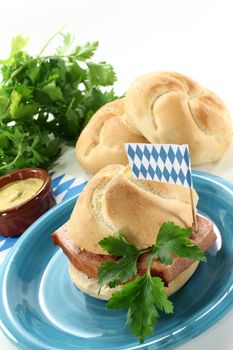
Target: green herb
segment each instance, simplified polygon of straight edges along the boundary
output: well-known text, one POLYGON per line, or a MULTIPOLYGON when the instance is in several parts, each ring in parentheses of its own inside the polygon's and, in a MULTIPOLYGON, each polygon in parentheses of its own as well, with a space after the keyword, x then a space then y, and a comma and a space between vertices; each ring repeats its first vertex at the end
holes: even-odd
POLYGON ((140 255, 148 252, 148 249, 139 250, 132 244, 128 242, 120 230, 119 237, 106 237, 98 243, 102 249, 112 255, 121 257, 117 262, 102 262, 98 272, 98 277, 100 288, 105 284, 111 288, 124 282, 121 290, 114 293, 106 305, 110 309, 119 309, 128 310, 127 315, 127 322, 130 326, 131 331, 138 337, 140 342, 143 343, 145 337, 151 334, 159 318, 159 310, 168 313, 173 313, 173 303, 168 299, 164 289, 164 285, 160 277, 151 277, 150 269, 154 258, 159 258, 162 263, 167 264, 172 264, 174 255, 189 258, 195 260, 206 261, 205 255, 189 238, 192 232, 191 230, 182 228, 171 222, 165 222, 160 229, 155 244, 149 249, 150 253, 150 258, 148 264, 146 273, 142 276, 138 276, 135 280, 129 282, 137 273, 137 260, 140 255))
POLYGON ((10 128, 4 125, 1 127, 0 140, 0 173, 4 173, 10 171, 12 171, 17 168, 31 167, 35 167, 42 164, 46 167, 48 167, 52 161, 56 159, 60 151, 60 142, 58 138, 51 138, 47 131, 42 131, 34 125, 33 129, 33 133, 25 132, 21 126, 14 126, 10 128))
POLYGON ((74 144, 82 130, 96 110, 106 103, 116 98, 112 86, 116 79, 113 67, 105 62, 96 63, 92 59, 98 46, 98 42, 89 42, 81 46, 75 44, 74 38, 69 34, 65 34, 58 32, 46 44, 37 56, 32 56, 24 49, 29 40, 19 35, 12 40, 11 51, 8 59, 0 60, 0 75, 1 79, 0 90, 0 174, 25 166, 42 166, 46 168, 59 156, 62 143, 74 144), (53 55, 44 55, 45 49, 56 35, 61 35, 62 43, 53 55))
POLYGON ((177 226, 172 222, 167 222, 162 225, 160 229, 157 237, 156 242, 152 249, 152 254, 151 252, 153 258, 158 258, 164 264, 172 264, 174 254, 180 257, 184 257, 189 258, 194 260, 207 261, 205 256, 198 246, 193 243, 189 238, 192 232, 190 229, 180 228, 182 227, 177 226))
POLYGON ((117 262, 110 261, 106 261, 102 262, 100 267, 98 271, 98 279, 100 287, 106 284, 110 286, 110 287, 114 287, 122 282, 127 282, 131 277, 137 273, 137 261, 140 251, 132 244, 128 243, 123 234, 122 230, 119 231, 119 237, 108 237, 103 239, 99 243, 103 250, 114 256, 122 256, 117 262))

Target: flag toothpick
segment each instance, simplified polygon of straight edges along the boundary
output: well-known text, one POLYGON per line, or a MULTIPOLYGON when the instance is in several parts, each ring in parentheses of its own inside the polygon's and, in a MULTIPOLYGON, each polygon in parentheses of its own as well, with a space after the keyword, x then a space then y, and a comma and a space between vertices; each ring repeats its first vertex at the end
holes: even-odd
POLYGON ((192 190, 193 186, 188 145, 164 144, 159 144, 129 143, 125 145, 126 151, 133 176, 138 179, 159 181, 160 182, 171 183, 190 188, 190 199, 194 229, 196 233, 198 231, 196 216, 193 194, 192 190))
POLYGON ((193 196, 192 188, 190 188, 190 196, 191 200, 192 214, 193 218, 194 230, 196 233, 198 230, 197 221, 196 216, 194 203, 193 196))

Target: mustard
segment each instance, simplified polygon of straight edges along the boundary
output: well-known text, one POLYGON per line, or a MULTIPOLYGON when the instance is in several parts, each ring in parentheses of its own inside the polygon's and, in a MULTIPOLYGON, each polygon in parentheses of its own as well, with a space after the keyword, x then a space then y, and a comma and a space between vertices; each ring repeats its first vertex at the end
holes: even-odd
POLYGON ((1 188, 0 189, 0 210, 8 209, 17 206, 22 203, 29 199, 38 192, 38 190, 42 187, 43 183, 43 180, 38 178, 28 178, 26 179, 18 180, 10 183, 1 188))

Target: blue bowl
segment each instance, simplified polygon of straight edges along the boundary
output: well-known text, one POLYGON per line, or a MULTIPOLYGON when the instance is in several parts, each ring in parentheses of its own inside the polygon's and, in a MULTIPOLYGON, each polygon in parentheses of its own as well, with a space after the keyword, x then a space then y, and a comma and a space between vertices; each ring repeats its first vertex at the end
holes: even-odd
POLYGON ((233 304, 233 198, 233 185, 225 180, 211 175, 198 172, 194 172, 193 177, 195 187, 200 197, 198 209, 203 214, 213 220, 221 234, 218 240, 218 248, 207 253, 207 263, 201 263, 197 271, 188 283, 172 297, 176 312, 172 315, 162 315, 152 335, 148 337, 143 345, 139 344, 137 340, 125 324, 126 316, 125 312, 107 310, 105 302, 88 296, 79 291, 71 282, 67 273, 67 259, 59 248, 53 245, 50 234, 70 218, 69 217, 77 198, 76 196, 56 206, 36 221, 18 241, 7 257, 2 266, 0 281, 0 325, 3 331, 16 346, 25 350, 58 349, 68 350, 79 349, 169 349, 179 345, 200 334, 215 323, 229 311, 233 304))

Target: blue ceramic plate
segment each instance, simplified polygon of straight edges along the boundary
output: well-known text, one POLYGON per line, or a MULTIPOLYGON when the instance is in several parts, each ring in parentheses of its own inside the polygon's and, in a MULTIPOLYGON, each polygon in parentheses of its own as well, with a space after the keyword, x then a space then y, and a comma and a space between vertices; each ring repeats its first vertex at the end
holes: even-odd
POLYGON ((125 312, 111 312, 106 310, 104 301, 97 300, 82 293, 70 282, 67 272, 67 260, 60 250, 52 244, 50 234, 68 219, 76 200, 75 197, 55 207, 34 223, 18 241, 3 264, 0 282, 0 310, 1 328, 14 344, 23 349, 33 350, 50 349, 61 349, 65 350, 78 349, 137 349, 141 348, 152 349, 169 349, 183 343, 205 331, 222 317, 233 306, 233 194, 233 185, 223 179, 194 171, 194 185, 200 196, 199 211, 213 220, 222 235, 218 239, 218 245, 207 254, 208 262, 200 264, 199 268, 189 282, 178 292, 172 297, 175 307, 175 314, 161 317, 153 334, 145 340, 145 344, 139 345, 136 339, 125 325, 125 312))

